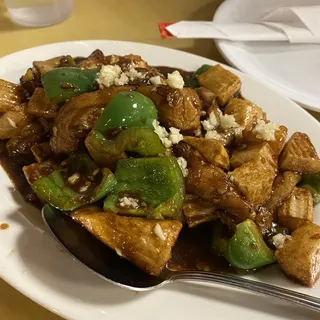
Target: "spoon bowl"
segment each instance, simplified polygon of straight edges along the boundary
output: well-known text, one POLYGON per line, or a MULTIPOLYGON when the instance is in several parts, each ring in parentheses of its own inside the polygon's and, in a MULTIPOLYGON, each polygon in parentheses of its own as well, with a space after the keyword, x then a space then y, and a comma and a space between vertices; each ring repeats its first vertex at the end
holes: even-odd
POLYGON ((146 291, 158 288, 166 284, 174 282, 208 282, 212 284, 227 286, 281 299, 285 301, 301 305, 320 312, 320 299, 290 290, 256 281, 227 274, 213 273, 197 271, 185 271, 173 272, 165 269, 158 278, 143 272, 132 264, 119 256, 111 249, 98 240, 82 226, 72 220, 72 218, 60 211, 47 205, 42 208, 42 217, 46 226, 55 238, 67 251, 70 255, 92 271, 104 279, 118 286, 137 291, 146 291))

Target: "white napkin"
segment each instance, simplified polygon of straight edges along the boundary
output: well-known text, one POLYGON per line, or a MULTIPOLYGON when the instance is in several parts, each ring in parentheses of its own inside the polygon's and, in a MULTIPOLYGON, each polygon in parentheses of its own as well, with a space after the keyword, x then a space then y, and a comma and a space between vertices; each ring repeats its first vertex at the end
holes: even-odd
POLYGON ((174 36, 178 38, 197 38, 224 39, 234 41, 288 41, 292 43, 320 43, 320 6, 297 6, 295 7, 283 7, 279 8, 265 16, 257 23, 245 23, 223 24, 213 22, 199 21, 182 21, 166 27, 167 30, 174 36))

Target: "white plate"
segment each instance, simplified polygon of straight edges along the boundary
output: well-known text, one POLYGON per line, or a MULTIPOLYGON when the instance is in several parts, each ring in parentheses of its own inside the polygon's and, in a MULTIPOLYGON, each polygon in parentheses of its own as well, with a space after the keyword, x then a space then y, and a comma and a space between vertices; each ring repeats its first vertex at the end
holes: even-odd
MULTIPOLYGON (((161 289, 146 293, 136 293, 119 288, 106 282, 69 257, 46 231, 42 225, 39 212, 23 202, 21 196, 13 190, 13 186, 5 172, 0 169, 0 202, 2 206, 0 212, 0 223, 9 223, 9 229, 0 232, 0 276, 6 281, 33 300, 68 319, 87 320, 111 320, 128 319, 151 320, 176 319, 193 320, 197 318, 212 317, 216 319, 234 320, 235 316, 238 320, 251 319, 315 319, 316 314, 310 311, 253 295, 229 289, 186 285, 169 285, 161 289)), ((111 41, 79 41, 75 42, 53 44, 18 52, 0 59, 0 78, 17 81, 34 60, 46 59, 58 55, 67 54, 88 56, 95 48, 100 48, 106 54, 139 54, 152 65, 164 65, 194 70, 204 63, 215 64, 216 62, 190 54, 165 48, 135 43, 111 41)), ((240 76, 243 82, 242 92, 244 96, 254 101, 266 111, 270 119, 286 125, 290 128, 290 133, 299 130, 307 132, 320 151, 320 126, 318 122, 294 103, 253 78, 230 68, 230 70, 240 76)), ((275 266, 253 276, 257 279, 309 294, 320 298, 320 286, 310 289, 302 287, 287 280, 275 266)))
MULTIPOLYGON (((271 85, 285 96, 289 97, 306 108, 316 111, 320 111, 320 45, 314 44, 290 44, 286 42, 254 42, 248 43, 233 42, 222 40, 217 40, 216 43, 220 51, 228 62, 243 72, 250 74, 271 85)), ((214 22, 224 23, 247 22, 256 22, 268 13, 279 7, 285 6, 308 5, 319 5, 319 0, 226 0, 221 5, 216 12, 214 18, 214 22)))

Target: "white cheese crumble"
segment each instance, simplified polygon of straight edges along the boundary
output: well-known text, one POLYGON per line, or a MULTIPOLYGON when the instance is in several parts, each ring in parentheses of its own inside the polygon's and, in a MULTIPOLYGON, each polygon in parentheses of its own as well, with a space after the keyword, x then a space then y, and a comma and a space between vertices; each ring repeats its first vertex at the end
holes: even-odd
POLYGON ((183 136, 184 135, 180 134, 180 129, 179 129, 172 127, 169 128, 170 133, 167 132, 166 128, 160 126, 159 121, 155 120, 154 119, 152 123, 154 130, 154 131, 159 137, 161 141, 166 148, 170 148, 173 144, 176 144, 183 140, 183 136))
POLYGON ((154 228, 153 230, 156 236, 160 239, 164 241, 165 239, 166 241, 166 237, 165 234, 164 234, 162 229, 159 223, 157 223, 154 228))
POLYGON ((198 128, 198 129, 194 131, 194 135, 197 137, 201 137, 202 133, 201 128, 198 128))
POLYGON ((212 111, 209 115, 209 118, 206 120, 201 121, 202 125, 204 129, 204 130, 208 131, 216 129, 219 124, 219 120, 217 118, 215 113, 213 112, 212 111))
POLYGON ((131 197, 127 197, 125 196, 121 198, 119 198, 119 206, 121 207, 125 207, 134 209, 138 209, 139 208, 139 204, 137 199, 131 197))
POLYGON ((158 74, 158 76, 151 77, 149 80, 152 85, 161 85, 162 83, 161 78, 158 74))
POLYGON ((267 123, 263 120, 257 120, 257 123, 255 127, 254 127, 252 131, 253 133, 257 133, 256 137, 267 141, 271 141, 275 140, 275 132, 279 129, 279 125, 273 122, 269 122, 267 123))
POLYGON ((119 78, 120 78, 122 71, 119 65, 103 65, 98 75, 97 82, 101 85, 106 86, 104 87, 109 87, 113 85, 115 85, 115 80, 119 78))
POLYGON ((221 129, 226 130, 226 129, 237 128, 241 126, 236 122, 234 115, 227 115, 229 114, 222 115, 221 113, 220 118, 220 125, 221 129))
POLYGON ((122 86, 128 84, 129 80, 128 76, 124 73, 121 73, 120 77, 115 79, 114 84, 117 86, 122 86))
POLYGON ((134 67, 130 67, 129 71, 125 72, 126 75, 131 81, 135 81, 133 80, 144 78, 144 75, 140 72, 137 71, 134 67))
POLYGON ((284 244, 285 244, 286 240, 290 240, 293 238, 289 235, 285 235, 281 233, 279 233, 274 236, 273 236, 272 240, 274 245, 277 249, 283 248, 284 244))
POLYGON ((183 78, 179 72, 177 70, 170 74, 170 72, 167 77, 167 83, 171 88, 182 89, 184 85, 184 81, 183 78))
POLYGON ((211 131, 207 131, 205 135, 205 138, 211 139, 215 139, 220 141, 222 138, 220 134, 217 131, 213 130, 209 130, 211 131))
POLYGON ((187 163, 186 159, 182 157, 178 157, 177 160, 178 163, 180 167, 184 177, 187 177, 188 175, 187 163))

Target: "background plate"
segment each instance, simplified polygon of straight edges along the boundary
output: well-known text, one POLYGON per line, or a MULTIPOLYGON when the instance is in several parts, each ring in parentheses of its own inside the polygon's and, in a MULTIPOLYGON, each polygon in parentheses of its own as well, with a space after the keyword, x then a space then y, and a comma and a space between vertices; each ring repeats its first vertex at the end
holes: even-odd
MULTIPOLYGON (((152 292, 138 293, 119 288, 106 282, 72 259, 61 248, 44 228, 38 211, 23 202, 22 197, 13 188, 12 184, 4 171, 0 168, 0 202, 2 206, 0 213, 0 223, 9 223, 9 229, 0 232, 0 276, 24 294, 45 307, 69 319, 86 320, 92 319, 99 320, 133 319, 146 320, 180 319, 189 320, 208 316, 217 319, 234 320, 236 315, 237 320, 257 319, 261 320, 288 319, 316 319, 319 314, 299 307, 283 304, 279 301, 223 288, 195 285, 170 285, 152 292)), ((213 61, 182 52, 160 47, 136 43, 111 41, 79 41, 53 44, 21 51, 0 59, 0 78, 17 82, 20 77, 34 60, 41 60, 64 54, 87 56, 98 47, 106 54, 139 54, 152 65, 164 65, 193 70, 206 63, 215 65, 213 61)), ((229 68, 233 72, 241 77, 243 84, 242 94, 261 106, 267 113, 270 119, 289 126, 290 133, 299 130, 308 133, 317 149, 320 150, 319 132, 320 126, 317 121, 294 103, 251 77, 229 68)), ((302 287, 287 280, 276 266, 258 273, 252 278, 320 297, 320 285, 312 289, 302 287)), ((319 217, 320 206, 316 210, 319 217)))

